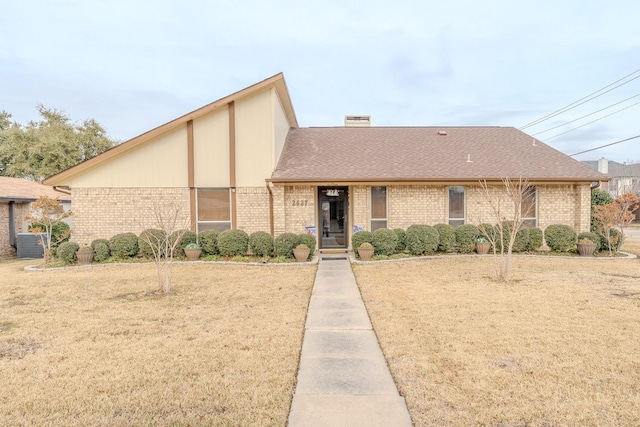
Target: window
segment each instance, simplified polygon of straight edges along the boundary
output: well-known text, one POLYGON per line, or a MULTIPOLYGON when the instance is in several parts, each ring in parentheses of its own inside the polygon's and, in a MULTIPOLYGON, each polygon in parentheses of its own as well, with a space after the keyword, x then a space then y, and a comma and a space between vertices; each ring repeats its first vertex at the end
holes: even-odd
POLYGON ((372 232, 380 228, 387 228, 387 188, 383 186, 373 186, 371 189, 371 230, 372 232))
POLYGON ((210 188, 206 189, 197 189, 197 218, 198 232, 210 229, 214 229, 219 231, 223 231, 231 228, 231 210, 230 193, 228 188, 210 188))
POLYGON ((537 207, 536 186, 528 186, 523 191, 523 197, 521 207, 521 215, 524 227, 532 227, 532 228, 537 226, 537 207))
POLYGON ((465 197, 464 186, 450 186, 449 189, 449 225, 456 227, 465 223, 465 197))

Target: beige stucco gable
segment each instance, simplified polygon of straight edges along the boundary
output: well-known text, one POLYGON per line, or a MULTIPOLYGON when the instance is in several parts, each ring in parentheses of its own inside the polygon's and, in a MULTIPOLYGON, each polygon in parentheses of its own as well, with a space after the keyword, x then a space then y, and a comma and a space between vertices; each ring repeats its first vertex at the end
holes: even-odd
POLYGON ((219 100, 126 142, 96 157, 45 180, 45 184, 75 188, 144 187, 216 187, 263 186, 272 173, 282 149, 289 128, 298 126, 282 73, 219 100))
POLYGON ((119 156, 114 157, 94 168, 88 169, 83 173, 72 177, 63 184, 73 188, 171 187, 187 187, 187 179, 186 125, 157 137, 142 145, 136 147, 119 156))

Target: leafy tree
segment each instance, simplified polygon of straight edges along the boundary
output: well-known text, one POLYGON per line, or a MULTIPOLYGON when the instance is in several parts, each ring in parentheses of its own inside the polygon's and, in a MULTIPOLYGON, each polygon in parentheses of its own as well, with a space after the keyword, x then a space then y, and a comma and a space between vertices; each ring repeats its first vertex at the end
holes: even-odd
MULTIPOLYGON (((72 215, 72 211, 65 211, 59 201, 60 200, 50 198, 47 196, 42 196, 32 203, 30 212, 24 219, 31 221, 34 225, 28 229, 33 233, 40 233, 41 244, 44 248, 45 262, 49 262, 52 257, 52 246, 59 242, 53 242, 54 234, 54 230, 59 223, 64 219, 72 215)), ((62 240, 70 235, 68 229, 57 239, 62 240)))
POLYGON ((618 244, 618 250, 620 249, 624 241, 624 228, 629 226, 635 218, 635 211, 640 208, 640 197, 634 193, 625 193, 620 195, 614 200, 614 204, 617 205, 619 211, 618 224, 617 224, 620 228, 621 235, 618 244))
POLYGON ((105 129, 93 119, 88 119, 78 124, 72 123, 69 117, 61 111, 39 105, 37 109, 41 117, 39 122, 30 122, 25 126, 10 121, 11 115, 4 111, 0 112, 0 175, 29 179, 38 181, 67 169, 81 162, 89 159, 105 151, 115 145, 115 141, 108 138, 105 129))
POLYGON ((601 206, 609 204, 613 202, 614 198, 611 194, 598 188, 592 190, 591 195, 591 223, 590 228, 592 232, 598 232, 599 228, 598 221, 594 215, 596 206, 601 206))
POLYGON ((595 206, 593 217, 597 228, 597 232, 605 238, 608 244, 610 255, 612 254, 612 246, 617 253, 624 241, 624 227, 626 227, 634 220, 634 212, 640 207, 640 198, 633 193, 626 193, 619 196, 611 203, 603 205, 595 206), (615 235, 612 231, 615 227, 619 227, 620 237, 616 245, 614 241, 615 235))

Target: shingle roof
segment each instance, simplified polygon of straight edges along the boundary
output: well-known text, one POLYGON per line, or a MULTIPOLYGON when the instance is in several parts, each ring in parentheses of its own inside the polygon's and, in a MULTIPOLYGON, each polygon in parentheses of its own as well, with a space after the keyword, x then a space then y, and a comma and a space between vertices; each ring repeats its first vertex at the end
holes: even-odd
POLYGON ((576 181, 585 182, 608 180, 606 176, 516 129, 509 127, 331 127, 327 128, 292 128, 289 132, 278 164, 272 176, 273 182, 318 181, 458 181, 485 179, 520 178, 547 181, 576 181))
POLYGON ((62 201, 71 201, 71 196, 69 193, 57 190, 52 187, 35 182, 23 179, 6 177, 0 177, 0 201, 32 201, 37 199, 44 194, 50 198, 59 199, 62 201))

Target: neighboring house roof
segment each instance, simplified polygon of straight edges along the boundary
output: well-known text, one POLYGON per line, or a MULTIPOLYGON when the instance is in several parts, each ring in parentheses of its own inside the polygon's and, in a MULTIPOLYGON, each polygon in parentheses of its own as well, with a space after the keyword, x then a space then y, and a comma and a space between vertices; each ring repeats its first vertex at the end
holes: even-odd
POLYGON ((588 182, 610 180, 606 176, 516 129, 509 127, 331 127, 327 128, 296 128, 290 130, 278 164, 272 176, 272 182, 353 181, 440 181, 499 180, 503 178, 521 178, 538 181, 588 182))
POLYGON ((68 192, 57 190, 53 187, 24 179, 5 177, 0 177, 0 201, 5 202, 13 201, 22 202, 29 202, 34 201, 41 196, 45 195, 51 198, 66 202, 71 201, 71 196, 68 192))
POLYGON ((298 126, 297 119, 282 72, 262 81, 211 103, 149 131, 110 149, 99 155, 44 180, 44 184, 56 184, 66 178, 93 167, 116 156, 120 155, 162 134, 184 125, 189 121, 205 115, 242 98, 256 93, 266 88, 273 86, 276 90, 288 119, 291 124, 298 126))
MULTIPOLYGON (((608 171, 607 176, 612 178, 619 177, 640 177, 640 163, 627 164, 609 160, 607 162, 608 171)), ((582 162, 594 170, 598 170, 599 161, 584 161, 582 162)))

